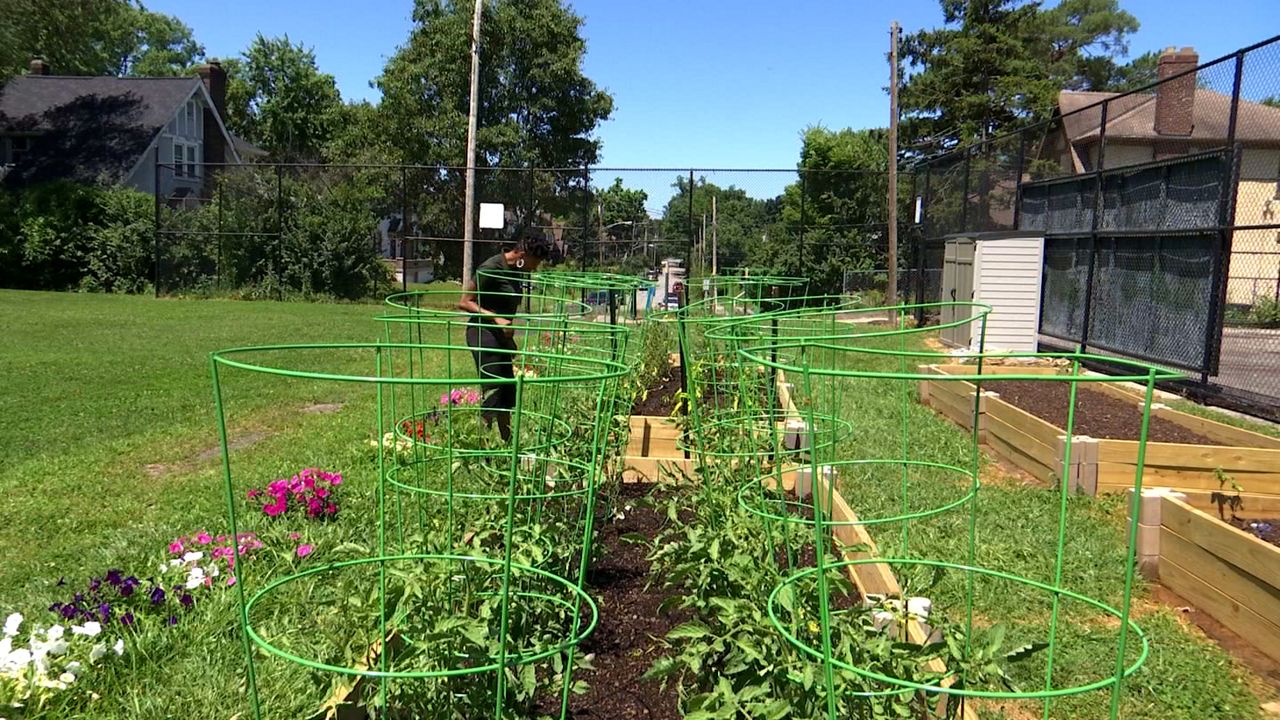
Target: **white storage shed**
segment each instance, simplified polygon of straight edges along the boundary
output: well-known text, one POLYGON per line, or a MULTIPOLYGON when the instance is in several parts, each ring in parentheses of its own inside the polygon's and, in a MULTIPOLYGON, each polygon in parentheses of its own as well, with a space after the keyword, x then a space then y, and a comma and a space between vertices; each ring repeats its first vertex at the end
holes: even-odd
MULTIPOLYGON (((991 306, 992 311, 987 320, 984 347, 987 352, 1011 351, 1034 352, 1037 348, 1043 265, 1043 236, 1024 233, 976 233, 946 238, 942 284, 942 301, 971 300, 991 306)), ((952 346, 977 349, 981 324, 974 322, 942 330, 942 340, 952 346)), ((944 308, 941 319, 944 324, 972 315, 967 308, 944 308)))

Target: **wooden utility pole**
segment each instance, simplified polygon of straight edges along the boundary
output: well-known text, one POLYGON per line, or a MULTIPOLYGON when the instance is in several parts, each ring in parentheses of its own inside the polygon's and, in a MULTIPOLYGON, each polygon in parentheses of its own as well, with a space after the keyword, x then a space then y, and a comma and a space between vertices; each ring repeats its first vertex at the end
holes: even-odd
POLYGON ((718 233, 717 198, 713 194, 712 202, 712 276, 718 275, 718 244, 717 246, 718 233))
POLYGON ((890 33, 891 37, 890 57, 891 73, 889 89, 890 95, 891 114, 888 135, 888 201, 887 236, 888 240, 887 297, 890 305, 898 305, 897 271, 898 265, 898 245, 897 222, 898 218, 897 197, 897 166, 898 144, 898 50, 899 26, 896 20, 891 23, 890 33))
POLYGON ((706 259, 707 217, 705 211, 702 215, 702 226, 699 247, 699 268, 700 272, 705 272, 706 259))
POLYGON ((474 253, 475 166, 478 113, 478 92, 480 57, 479 43, 481 18, 484 0, 475 0, 472 34, 471 53, 470 91, 466 156, 463 242, 463 283, 473 275, 474 253))

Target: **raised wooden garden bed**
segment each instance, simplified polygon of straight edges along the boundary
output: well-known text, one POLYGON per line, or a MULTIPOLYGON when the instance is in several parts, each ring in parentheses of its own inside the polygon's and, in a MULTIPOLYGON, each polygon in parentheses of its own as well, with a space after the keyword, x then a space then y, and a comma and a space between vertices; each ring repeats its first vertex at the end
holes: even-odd
POLYGON ((1280 548, 1226 523, 1215 516, 1191 506, 1174 494, 1156 498, 1144 497, 1142 524, 1147 527, 1158 527, 1157 573, 1161 583, 1255 646, 1263 653, 1280 663, 1280 548))
MULTIPOLYGON (((1211 494, 1221 488, 1216 470, 1220 469, 1246 490, 1246 509, 1252 500, 1267 508, 1280 506, 1280 439, 1183 413, 1160 404, 1152 404, 1152 439, 1147 444, 1144 486, 1168 486, 1188 491, 1189 503, 1209 509, 1211 494), (1158 441, 1160 435, 1197 440, 1196 444, 1158 441)), ((1044 482, 1056 484, 1062 472, 1067 439, 1063 428, 1006 400, 997 392, 983 389, 977 410, 978 436, 996 454, 1044 482)), ((1134 483, 1138 444, 1134 438, 1095 438, 1081 432, 1072 439, 1069 485, 1073 490, 1090 494, 1127 491, 1134 483)), ((923 402, 968 430, 973 426, 975 384, 954 380, 920 381, 920 396, 923 402)), ((1078 408, 1103 398, 1140 417, 1142 398, 1111 383, 1082 383, 1079 387, 1078 408)), ((1063 370, 1051 367, 985 366, 984 374, 1057 374, 1063 370)), ((920 368, 922 373, 949 376, 974 374, 974 365, 933 365, 920 368)), ((1049 408, 1036 407, 1038 415, 1052 414, 1049 408)), ((1065 413, 1065 394, 1059 411, 1065 413)), ((983 387, 1000 387, 997 381, 983 387)))
POLYGON ((681 431, 671 417, 632 415, 630 419, 630 436, 625 454, 621 459, 623 482, 661 482, 672 481, 692 472, 692 463, 677 446, 681 431))

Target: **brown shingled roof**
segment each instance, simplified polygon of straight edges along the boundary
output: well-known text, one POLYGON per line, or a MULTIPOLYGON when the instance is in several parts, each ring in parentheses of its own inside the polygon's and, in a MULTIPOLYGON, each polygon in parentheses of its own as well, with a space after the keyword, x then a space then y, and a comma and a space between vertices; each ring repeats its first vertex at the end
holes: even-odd
MULTIPOLYGON (((1195 93, 1192 136, 1185 138, 1158 135, 1154 130, 1156 97, 1154 92, 1121 96, 1117 93, 1074 91, 1061 91, 1058 98, 1058 105, 1067 135, 1074 142, 1088 142, 1097 140, 1101 118, 1101 107, 1089 107, 1106 99, 1118 98, 1108 105, 1107 138, 1149 141, 1161 139, 1178 139, 1207 144, 1226 142, 1231 102, 1230 96, 1203 88, 1197 88, 1195 93)), ((1237 121, 1236 140, 1247 144, 1280 146, 1280 109, 1249 101, 1241 101, 1237 121)))

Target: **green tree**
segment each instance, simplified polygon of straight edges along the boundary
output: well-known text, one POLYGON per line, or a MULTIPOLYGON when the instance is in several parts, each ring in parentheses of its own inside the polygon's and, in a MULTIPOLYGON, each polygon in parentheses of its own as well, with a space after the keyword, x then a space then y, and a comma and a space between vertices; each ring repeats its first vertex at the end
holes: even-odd
POLYGON ((138 0, 77 0, 73 2, 44 2, 40 0, 0 0, 0 75, 0 81, 24 71, 32 55, 44 58, 59 75, 176 75, 185 73, 203 56, 204 48, 194 40, 191 29, 175 17, 147 10, 138 0))
MULTIPOLYGON (((476 165, 480 167, 580 168, 598 161, 600 144, 593 131, 612 113, 612 98, 582 73, 585 45, 581 33, 582 19, 560 0, 487 0, 483 9, 476 165)), ((459 167, 464 164, 469 95, 471 21, 474 5, 468 0, 416 0, 413 13, 414 25, 407 41, 388 62, 376 84, 383 94, 380 106, 382 141, 398 162, 459 167)), ((583 211, 581 173, 569 172, 492 172, 479 174, 481 196, 501 199, 527 223, 544 214, 567 218, 583 211), (526 199, 538 198, 535 208, 526 199)), ((443 170, 414 180, 420 204, 415 210, 428 234, 440 237, 461 237, 463 173, 443 170)), ((460 265, 461 243, 445 243, 439 247, 444 273, 456 272, 460 265)))
POLYGON ((1116 0, 1065 0, 1045 10, 1040 3, 1017 0, 941 0, 945 27, 912 33, 903 39, 902 54, 909 71, 901 92, 904 138, 918 153, 946 149, 970 140, 985 138, 1049 116, 1055 107, 1057 94, 1063 89, 1104 89, 1116 72, 1115 58, 1127 52, 1127 37, 1139 27, 1136 18, 1120 9, 1116 0))
POLYGON ((335 126, 343 107, 340 94, 332 75, 320 72, 313 51, 284 37, 268 38, 258 34, 242 57, 224 63, 228 76, 227 101, 230 130, 267 150, 273 160, 321 160, 323 148, 332 140, 335 126))
MULTIPOLYGON (((804 130, 799 168, 802 180, 787 186, 780 199, 780 219, 770 227, 768 242, 754 246, 753 263, 780 274, 810 278, 814 292, 839 292, 845 269, 867 273, 885 270, 888 153, 885 129, 835 130, 817 126, 804 130)), ((909 204, 909 183, 900 183, 902 210, 909 204)))

